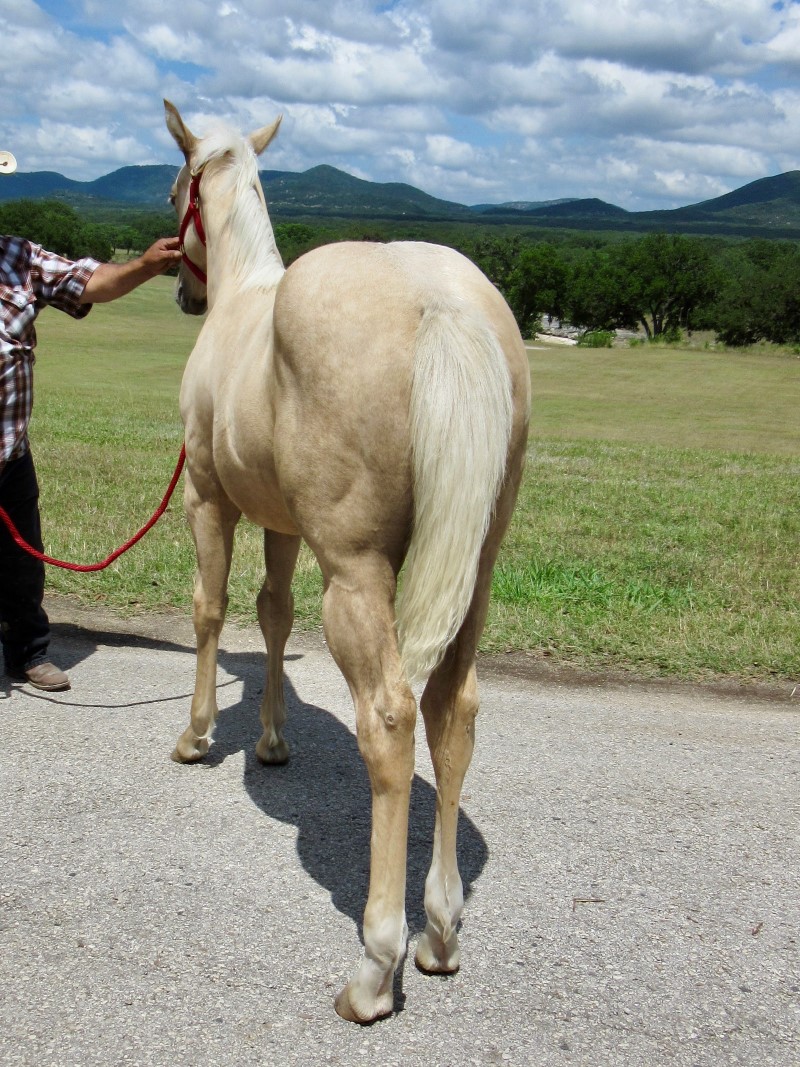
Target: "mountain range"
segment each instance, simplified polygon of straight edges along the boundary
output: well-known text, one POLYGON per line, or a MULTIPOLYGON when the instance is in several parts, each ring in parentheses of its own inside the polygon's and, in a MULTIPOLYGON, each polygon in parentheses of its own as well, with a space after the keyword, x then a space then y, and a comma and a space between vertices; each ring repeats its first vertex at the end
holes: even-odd
MULTIPOLYGON (((301 172, 265 170, 259 173, 273 220, 278 221, 302 217, 329 217, 415 221, 459 222, 589 230, 655 230, 773 236, 800 238, 800 170, 760 179, 719 197, 672 210, 633 212, 595 198, 513 202, 469 206, 439 199, 405 183, 378 183, 362 180, 326 164, 301 172)), ((75 181, 52 171, 18 172, 0 180, 0 201, 24 199, 59 199, 88 214, 115 206, 148 211, 167 210, 166 199, 179 168, 167 165, 125 167, 90 182, 75 181)))

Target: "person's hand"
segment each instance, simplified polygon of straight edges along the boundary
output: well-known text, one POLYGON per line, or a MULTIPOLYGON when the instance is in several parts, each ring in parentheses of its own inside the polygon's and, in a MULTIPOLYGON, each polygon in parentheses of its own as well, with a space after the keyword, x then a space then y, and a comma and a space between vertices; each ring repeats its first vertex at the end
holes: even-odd
POLYGON ((181 260, 180 241, 178 237, 168 237, 159 239, 140 256, 123 264, 101 264, 97 267, 86 285, 80 298, 80 304, 108 302, 125 295, 146 281, 179 264, 181 260))
POLYGON ((178 265, 181 260, 180 241, 178 237, 167 237, 156 240, 140 257, 142 264, 152 276, 162 274, 171 267, 178 265))

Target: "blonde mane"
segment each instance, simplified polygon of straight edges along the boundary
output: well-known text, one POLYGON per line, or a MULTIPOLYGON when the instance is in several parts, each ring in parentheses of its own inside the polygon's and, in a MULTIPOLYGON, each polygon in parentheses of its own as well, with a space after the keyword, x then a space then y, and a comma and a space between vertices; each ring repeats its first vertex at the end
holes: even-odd
POLYGON ((218 127, 200 142, 193 160, 195 170, 201 169, 215 160, 224 160, 218 175, 225 193, 233 192, 233 206, 224 226, 230 242, 233 274, 240 289, 273 289, 285 272, 261 189, 256 156, 248 141, 226 127, 218 127))

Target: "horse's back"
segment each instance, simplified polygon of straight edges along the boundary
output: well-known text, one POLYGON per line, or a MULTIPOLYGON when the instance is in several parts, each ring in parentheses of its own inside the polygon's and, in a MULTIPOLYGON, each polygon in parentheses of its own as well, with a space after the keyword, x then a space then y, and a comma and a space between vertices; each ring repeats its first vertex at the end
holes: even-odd
POLYGON ((288 365, 288 371, 309 387, 322 378, 326 389, 345 394, 354 389, 366 400, 388 393, 393 397, 395 407, 407 409, 416 343, 422 318, 433 307, 444 307, 456 318, 464 316, 480 317, 496 337, 508 361, 512 377, 525 392, 528 371, 525 350, 513 315, 497 289, 469 259, 449 247, 420 242, 371 243, 367 242, 342 242, 320 247, 299 258, 285 273, 275 298, 274 329, 276 359, 288 365))
POLYGON ((421 242, 395 242, 387 244, 364 242, 339 242, 312 250, 293 263, 280 283, 276 298, 276 329, 302 322, 305 329, 328 331, 333 326, 349 331, 362 324, 372 344, 389 335, 396 325, 404 326, 412 340, 421 316, 431 300, 447 298, 467 301, 491 317, 511 317, 504 300, 482 272, 467 258, 449 247, 421 242), (345 312, 359 309, 360 321, 354 321, 345 312), (376 334, 373 328, 374 322, 385 323, 384 328, 376 334))

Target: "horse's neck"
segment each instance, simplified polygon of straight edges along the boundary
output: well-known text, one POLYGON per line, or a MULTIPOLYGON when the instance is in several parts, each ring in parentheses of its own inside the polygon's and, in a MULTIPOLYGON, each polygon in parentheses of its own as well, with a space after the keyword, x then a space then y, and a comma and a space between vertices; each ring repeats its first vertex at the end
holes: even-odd
POLYGON ((269 290, 277 286, 285 271, 269 217, 260 200, 254 203, 235 204, 225 217, 209 219, 208 231, 209 257, 209 304, 213 303, 213 294, 232 289, 239 292, 249 289, 269 290))

